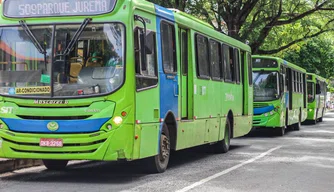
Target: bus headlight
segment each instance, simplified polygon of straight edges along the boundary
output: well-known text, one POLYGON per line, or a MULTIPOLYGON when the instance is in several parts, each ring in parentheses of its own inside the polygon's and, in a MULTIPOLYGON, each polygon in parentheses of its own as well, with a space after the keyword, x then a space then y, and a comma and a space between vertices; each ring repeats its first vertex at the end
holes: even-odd
POLYGON ((267 117, 268 115, 268 113, 264 113, 264 116, 267 117))
POLYGON ((122 117, 118 116, 117 116, 115 117, 114 117, 113 121, 116 125, 120 125, 122 122, 123 121, 122 117))
POLYGON ((312 110, 313 109, 309 109, 310 113, 312 110))
POLYGON ((270 111, 270 115, 273 115, 274 113, 274 111, 270 111))

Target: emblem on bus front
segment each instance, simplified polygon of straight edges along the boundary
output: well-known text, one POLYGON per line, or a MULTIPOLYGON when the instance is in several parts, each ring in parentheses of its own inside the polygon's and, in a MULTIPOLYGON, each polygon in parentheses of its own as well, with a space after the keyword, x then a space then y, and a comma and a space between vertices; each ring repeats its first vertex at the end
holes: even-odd
POLYGON ((59 126, 58 123, 53 121, 54 122, 50 122, 47 124, 47 128, 51 131, 55 131, 58 130, 59 126))

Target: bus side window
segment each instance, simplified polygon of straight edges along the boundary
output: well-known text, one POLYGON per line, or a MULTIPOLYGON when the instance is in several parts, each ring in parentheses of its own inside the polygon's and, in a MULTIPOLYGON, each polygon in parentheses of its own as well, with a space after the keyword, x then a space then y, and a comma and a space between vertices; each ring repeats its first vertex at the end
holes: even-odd
POLYGON ((162 52, 162 60, 164 72, 170 74, 174 74, 177 72, 176 57, 176 49, 175 34, 175 30, 174 26, 168 23, 164 22, 162 22, 160 28, 161 26, 161 32, 162 52))
POLYGON ((209 51, 208 43, 208 39, 205 37, 201 35, 196 35, 196 51, 197 69, 197 76, 201 78, 210 79, 210 70, 209 55, 208 51, 209 51))
POLYGON ((234 60, 233 64, 235 69, 234 71, 235 73, 235 77, 234 79, 239 85, 240 81, 240 61, 239 63, 240 57, 240 53, 239 49, 234 49, 234 60))
POLYGON ((235 64, 234 48, 233 47, 229 47, 229 61, 228 63, 230 66, 232 78, 231 81, 234 82, 236 81, 235 64))
POLYGON ((231 82, 233 81, 232 72, 230 61, 230 51, 229 46, 228 46, 224 44, 222 47, 223 47, 223 61, 224 65, 223 65, 225 69, 224 68, 225 76, 224 74, 225 79, 227 82, 231 82))
POLYGON ((221 54, 220 45, 217 41, 211 40, 210 41, 210 52, 211 72, 211 76, 213 80, 218 80, 222 79, 223 75, 222 77, 221 59, 220 52, 221 54))
POLYGON ((141 62, 141 50, 145 48, 140 43, 140 34, 141 30, 144 30, 141 28, 136 28, 134 32, 134 40, 135 60, 136 82, 137 91, 145 88, 152 87, 156 86, 158 82, 157 72, 156 47, 156 36, 155 32, 147 30, 145 39, 146 41, 145 45, 146 45, 145 49, 146 55, 146 61, 145 68, 141 67, 144 65, 141 62))
POLYGON ((249 53, 247 53, 248 63, 248 78, 249 84, 251 87, 253 83, 252 80, 253 80, 252 75, 252 63, 251 54, 249 53))

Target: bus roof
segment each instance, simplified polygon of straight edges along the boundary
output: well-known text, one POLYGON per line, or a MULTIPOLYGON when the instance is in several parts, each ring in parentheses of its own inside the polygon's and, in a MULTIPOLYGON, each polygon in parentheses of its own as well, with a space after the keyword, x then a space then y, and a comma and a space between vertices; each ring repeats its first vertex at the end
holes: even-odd
POLYGON ((306 70, 303 68, 296 65, 281 58, 272 56, 256 55, 252 55, 252 58, 261 58, 272 59, 278 61, 280 63, 282 63, 290 68, 306 73, 306 70))
POLYGON ((327 79, 319 75, 312 73, 308 73, 306 74, 312 76, 312 80, 313 78, 313 77, 318 80, 324 82, 326 82, 327 79))
MULTIPOLYGON (((204 34, 209 37, 213 39, 220 40, 229 45, 242 49, 246 51, 251 52, 251 48, 247 45, 246 44, 227 35, 215 30, 213 26, 210 25, 210 24, 191 15, 176 9, 165 9, 173 12, 173 16, 176 23, 182 27, 186 29, 191 29, 200 33, 204 34)), ((138 0, 132 0, 135 6, 143 11, 149 12, 153 13, 156 10, 152 10, 152 7, 161 7, 159 6, 154 4, 146 1, 138 0)), ((168 20, 170 19, 170 15, 166 13, 161 13, 160 11, 159 16, 164 18, 168 20)), ((153 14, 157 14, 159 13, 155 13, 153 14)))

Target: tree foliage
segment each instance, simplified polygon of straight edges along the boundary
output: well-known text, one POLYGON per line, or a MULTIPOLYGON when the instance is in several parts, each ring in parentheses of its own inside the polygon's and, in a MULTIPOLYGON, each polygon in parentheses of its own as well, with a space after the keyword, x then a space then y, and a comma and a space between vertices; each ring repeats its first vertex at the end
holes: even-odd
POLYGON ((248 40, 252 49, 253 53, 260 54, 274 54, 289 48, 297 43, 317 36, 330 31, 334 31, 334 0, 245 0, 173 0, 169 1, 163 0, 150 0, 163 6, 176 8, 184 10, 205 20, 218 30, 225 32, 230 36, 244 42, 248 40), (282 37, 289 37, 289 41, 285 40, 280 44, 275 42, 277 46, 265 46, 267 42, 267 38, 281 31, 286 30, 286 26, 293 27, 297 27, 299 30, 291 30, 292 33, 282 37))
POLYGON ((301 46, 299 50, 292 50, 287 52, 283 55, 284 59, 297 64, 304 68, 309 72, 314 73, 327 78, 334 76, 334 66, 333 68, 334 60, 334 42, 332 39, 325 37, 316 38, 309 41, 303 46, 301 46))

